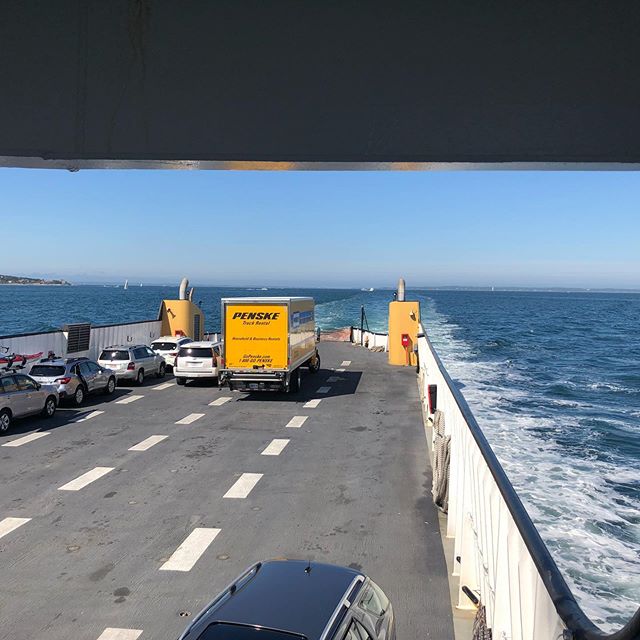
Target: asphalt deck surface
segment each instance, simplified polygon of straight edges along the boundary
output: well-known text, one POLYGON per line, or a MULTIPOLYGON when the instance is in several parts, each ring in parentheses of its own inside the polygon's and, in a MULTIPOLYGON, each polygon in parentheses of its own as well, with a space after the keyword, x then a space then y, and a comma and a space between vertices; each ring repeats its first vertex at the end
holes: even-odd
POLYGON ((453 639, 448 583, 436 512, 430 497, 431 478, 414 369, 388 366, 385 354, 373 353, 346 343, 321 343, 322 371, 304 376, 301 394, 242 394, 207 383, 178 387, 169 374, 164 380, 147 380, 143 387, 119 387, 114 397, 92 396, 81 409, 61 408, 53 419, 35 418, 14 422, 12 431, 0 441, 0 639, 95 640, 108 628, 142 630, 142 634, 106 635, 102 638, 176 639, 201 608, 248 566, 259 560, 282 556, 346 565, 362 570, 380 584, 394 604, 398 640, 453 639), (74 491, 59 488, 98 467, 93 481, 74 491), (169 436, 141 452, 128 449, 153 435, 169 436), (289 440, 278 455, 260 455, 273 439, 289 440), (38 431, 50 434, 14 447, 3 446, 38 431), (309 416, 299 429, 286 426, 294 416, 309 416), (246 498, 223 497, 239 479, 235 489, 246 498), (188 424, 175 424, 190 414, 204 414, 188 424), (224 396, 232 399, 216 407, 208 404, 224 396), (322 399, 315 409, 303 405, 313 398, 322 399), (19 526, 8 518, 30 518, 19 526), (186 550, 173 555, 189 536, 186 550), (119 401, 142 396, 126 404, 119 401))

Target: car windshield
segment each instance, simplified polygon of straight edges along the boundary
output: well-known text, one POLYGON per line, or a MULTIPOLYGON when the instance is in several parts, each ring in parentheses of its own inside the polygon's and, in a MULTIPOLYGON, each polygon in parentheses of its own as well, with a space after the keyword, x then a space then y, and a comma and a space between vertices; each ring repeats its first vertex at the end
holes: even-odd
POLYGON ((235 624, 223 623, 215 623, 208 626, 205 630, 198 638, 198 640, 291 640, 295 639, 300 640, 306 640, 306 636, 272 629, 235 624))
POLYGON ((171 351, 176 349, 177 347, 176 343, 172 342, 154 342, 151 346, 152 349, 158 351, 171 351))
POLYGON ((113 361, 124 360, 129 360, 129 352, 126 350, 104 350, 101 354, 99 360, 109 360, 113 361))
POLYGON ((212 358, 212 347, 185 347, 180 347, 179 357, 191 357, 212 358))
POLYGON ((63 375, 65 371, 65 366, 43 365, 34 365, 30 371, 30 375, 34 377, 53 377, 63 375))

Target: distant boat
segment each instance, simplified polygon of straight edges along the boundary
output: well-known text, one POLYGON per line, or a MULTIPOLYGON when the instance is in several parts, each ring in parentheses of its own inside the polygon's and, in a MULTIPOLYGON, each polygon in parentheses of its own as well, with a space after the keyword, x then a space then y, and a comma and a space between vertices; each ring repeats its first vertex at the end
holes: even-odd
POLYGON ((366 292, 373 292, 374 290, 374 288, 362 288, 361 291, 366 292))
POLYGON ((128 279, 126 279, 123 288, 125 290, 129 289, 128 288, 128 279))
POLYGON ((259 290, 266 291, 269 289, 265 287, 263 287, 259 290))
POLYGON ((142 287, 143 285, 141 281, 139 286, 142 287))

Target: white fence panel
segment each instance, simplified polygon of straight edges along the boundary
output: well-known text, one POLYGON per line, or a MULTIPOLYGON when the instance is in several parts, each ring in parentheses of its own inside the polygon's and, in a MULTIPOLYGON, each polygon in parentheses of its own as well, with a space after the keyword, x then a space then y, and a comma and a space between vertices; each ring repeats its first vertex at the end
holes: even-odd
POLYGON ((15 354, 28 355, 42 352, 42 357, 46 357, 51 350, 56 354, 66 353, 67 341, 66 335, 61 331, 52 332, 29 334, 8 337, 4 338, 0 337, 0 357, 6 354, 15 354))
POLYGON ((103 348, 114 345, 150 344, 154 340, 160 336, 161 328, 161 321, 157 320, 155 321, 147 321, 135 323, 97 327, 92 327, 91 336, 90 347, 87 355, 92 358, 97 358, 103 348))
POLYGON ((386 352, 388 349, 388 335, 386 334, 367 331, 362 331, 356 328, 352 328, 352 342, 355 344, 359 344, 363 343, 368 349, 381 348, 386 352))
MULTIPOLYGON (((96 359, 103 348, 113 345, 149 344, 160 335, 162 322, 157 320, 115 325, 91 327, 90 343, 87 351, 71 354, 75 356, 85 356, 96 359)), ((60 331, 19 335, 0 338, 0 357, 5 354, 34 354, 42 352, 42 357, 46 357, 50 351, 61 357, 67 357, 67 333, 60 331)))

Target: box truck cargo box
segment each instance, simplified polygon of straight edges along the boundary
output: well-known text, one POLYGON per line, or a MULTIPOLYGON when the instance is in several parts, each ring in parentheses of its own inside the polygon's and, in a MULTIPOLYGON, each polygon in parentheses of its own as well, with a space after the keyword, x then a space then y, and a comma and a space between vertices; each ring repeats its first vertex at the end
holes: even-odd
POLYGON ((260 297, 256 298, 225 298, 221 300, 221 309, 223 344, 223 367, 220 373, 220 382, 233 390, 299 391, 302 381, 302 366, 314 373, 319 370, 320 362, 316 344, 315 307, 313 298, 301 297, 260 297))

